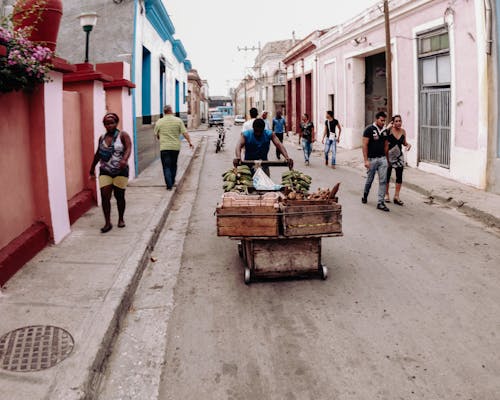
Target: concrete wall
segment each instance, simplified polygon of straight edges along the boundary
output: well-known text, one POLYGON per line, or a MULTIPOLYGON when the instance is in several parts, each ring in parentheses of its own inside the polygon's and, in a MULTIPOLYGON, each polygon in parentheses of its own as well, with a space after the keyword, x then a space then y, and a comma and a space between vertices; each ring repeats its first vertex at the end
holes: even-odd
POLYGON ((2 111, 0 115, 0 148, 2 148, 2 157, 0 157, 0 181, 3 187, 3 194, 0 198, 0 241, 0 248, 4 247, 14 238, 18 236, 32 225, 38 213, 34 199, 33 187, 30 183, 33 175, 33 163, 31 151, 31 132, 40 132, 40 127, 30 126, 30 97, 23 93, 10 93, 8 94, 0 94, 0 100, 2 104, 2 111), (11 117, 16 114, 16 118, 11 117))
POLYGON ((65 91, 63 95, 64 111, 64 150, 66 178, 66 184, 67 198, 70 199, 79 193, 84 189, 84 177, 82 173, 84 169, 82 154, 82 133, 80 123, 80 118, 75 118, 75 115, 79 115, 81 105, 80 100, 80 96, 78 92, 73 92, 65 91))
POLYGON ((63 16, 58 37, 57 54, 72 63, 80 63, 84 61, 85 49, 85 34, 76 16, 83 12, 97 12, 99 16, 97 23, 90 34, 89 59, 90 63, 98 63, 116 61, 126 61, 130 63, 132 53, 134 18, 134 1, 123 1, 119 4, 105 0, 63 0, 63 16))

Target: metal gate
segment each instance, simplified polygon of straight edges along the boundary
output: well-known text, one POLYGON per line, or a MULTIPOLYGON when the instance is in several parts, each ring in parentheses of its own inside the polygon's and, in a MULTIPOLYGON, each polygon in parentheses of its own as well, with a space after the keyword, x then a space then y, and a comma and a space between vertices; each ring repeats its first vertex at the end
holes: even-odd
POLYGON ((438 164, 442 167, 449 168, 450 158, 450 88, 443 88, 441 89, 422 89, 420 93, 420 121, 419 138, 419 160, 438 164))

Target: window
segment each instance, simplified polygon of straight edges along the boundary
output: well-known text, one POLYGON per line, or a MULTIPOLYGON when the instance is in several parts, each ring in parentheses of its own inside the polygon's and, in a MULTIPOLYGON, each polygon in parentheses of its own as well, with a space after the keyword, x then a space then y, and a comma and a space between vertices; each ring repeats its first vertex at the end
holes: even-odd
POLYGON ((449 35, 445 28, 426 33, 418 37, 418 56, 420 61, 421 87, 434 87, 449 86, 451 81, 451 68, 449 50, 449 35))
POLYGON ((431 36, 426 35, 419 38, 420 47, 418 52, 422 55, 429 53, 439 52, 443 50, 447 51, 449 48, 449 39, 448 32, 444 32, 442 33, 434 34, 431 36))

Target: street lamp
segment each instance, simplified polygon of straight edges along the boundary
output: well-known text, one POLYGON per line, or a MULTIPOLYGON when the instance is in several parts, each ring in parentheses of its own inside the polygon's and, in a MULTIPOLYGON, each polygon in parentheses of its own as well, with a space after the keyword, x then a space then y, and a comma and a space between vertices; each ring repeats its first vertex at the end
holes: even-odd
POLYGON ((84 62, 88 64, 89 58, 88 54, 89 46, 89 35, 93 28, 96 24, 98 15, 96 12, 88 12, 86 13, 82 13, 77 17, 80 21, 80 24, 86 34, 85 60, 84 62))

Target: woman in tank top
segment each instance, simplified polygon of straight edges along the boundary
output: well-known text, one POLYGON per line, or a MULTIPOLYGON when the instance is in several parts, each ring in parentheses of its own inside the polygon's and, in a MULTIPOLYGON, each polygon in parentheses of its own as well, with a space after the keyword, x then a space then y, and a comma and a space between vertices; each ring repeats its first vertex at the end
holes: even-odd
POLYGON ((400 115, 396 115, 392 117, 391 122, 392 126, 389 132, 388 137, 389 148, 388 157, 387 182, 386 187, 385 202, 390 202, 389 193, 389 184, 392 170, 394 169, 396 174, 396 183, 393 201, 396 205, 404 205, 403 201, 401 201, 399 196, 402 185, 403 179, 404 159, 402 149, 403 145, 408 152, 412 146, 406 141, 406 132, 402 127, 402 120, 400 115))
POLYGON ((114 113, 108 113, 103 117, 103 122, 106 132, 99 139, 97 149, 90 170, 90 177, 95 179, 95 167, 99 162, 99 181, 105 225, 101 228, 101 232, 105 233, 111 230, 113 226, 110 221, 111 203, 111 197, 113 192, 117 202, 118 214, 118 222, 117 226, 121 228, 125 227, 124 215, 126 203, 125 200, 125 191, 128 181, 129 171, 128 162, 131 152, 131 141, 130 137, 126 132, 118 130, 119 117, 114 113))

